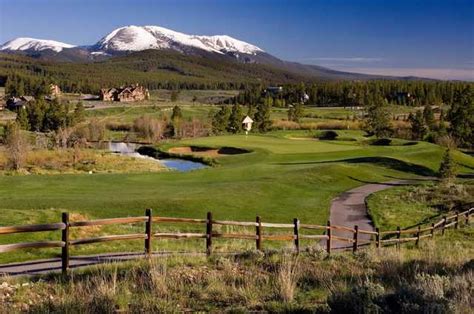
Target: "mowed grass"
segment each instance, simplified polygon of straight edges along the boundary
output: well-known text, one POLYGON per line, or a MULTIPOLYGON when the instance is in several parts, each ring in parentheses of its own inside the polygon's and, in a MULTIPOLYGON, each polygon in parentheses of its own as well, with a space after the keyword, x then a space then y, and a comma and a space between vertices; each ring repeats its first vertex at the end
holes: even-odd
MULTIPOLYGON (((178 145, 228 146, 251 149, 252 153, 221 157, 217 167, 185 173, 170 172, 164 173, 4 176, 0 177, 0 210, 2 214, 1 225, 53 222, 59 221, 61 211, 67 211, 89 219, 143 215, 146 208, 153 208, 154 215, 163 216, 204 218, 207 211, 212 211, 215 219, 254 221, 256 215, 260 215, 263 221, 274 222, 291 222, 294 216, 307 223, 326 223, 330 200, 341 192, 368 182, 379 182, 422 175, 432 175, 436 173, 443 151, 438 145, 424 143, 408 146, 378 147, 362 145, 358 142, 326 142, 309 139, 297 140, 286 138, 281 133, 265 135, 242 135, 201 138, 174 143, 178 145)), ((143 241, 128 241, 83 246, 72 253, 88 254, 98 252, 143 250, 143 241)), ((0 255, 1 262, 40 257, 55 256, 59 249, 19 251, 0 255)), ((0 237, 0 243, 46 239, 59 239, 59 232, 52 233, 22 234, 0 237)), ((201 240, 180 242, 171 241, 155 241, 155 250, 180 249, 184 246, 194 247, 202 251, 204 246, 201 240)), ((144 231, 143 225, 106 227, 94 230, 94 234, 118 234, 144 231)), ((474 158, 460 153, 456 155, 458 163, 473 168, 474 158)), ((156 230, 178 230, 168 224, 156 225, 156 230)), ((204 225, 193 227, 185 226, 180 230, 204 231, 204 225)), ((216 241, 224 249, 228 248, 227 244, 216 241)), ((243 245, 253 245, 252 240, 243 245)), ((469 168, 461 168, 466 172, 469 168)))

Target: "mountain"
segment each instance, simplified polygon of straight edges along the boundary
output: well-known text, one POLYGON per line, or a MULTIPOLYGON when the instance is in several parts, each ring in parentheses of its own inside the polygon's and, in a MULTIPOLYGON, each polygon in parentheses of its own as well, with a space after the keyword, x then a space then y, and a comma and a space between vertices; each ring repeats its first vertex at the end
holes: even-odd
POLYGON ((9 41, 0 46, 0 50, 5 51, 17 51, 38 52, 42 51, 49 50, 56 52, 61 52, 65 48, 72 48, 76 46, 68 44, 62 42, 51 40, 37 39, 33 38, 21 37, 22 38, 17 38, 9 41))
MULTIPOLYGON (((191 35, 175 31, 158 26, 136 26, 132 25, 115 29, 91 46, 75 46, 57 41, 28 38, 20 38, 14 39, 0 46, 0 51, 10 54, 20 54, 46 61, 58 62, 88 63, 129 56, 127 63, 134 64, 130 59, 139 58, 140 54, 135 53, 149 50, 166 52, 173 51, 190 60, 185 64, 196 63, 195 57, 211 60, 203 64, 212 65, 212 60, 218 64, 225 64, 226 69, 222 69, 222 78, 227 77, 226 72, 232 72, 230 67, 237 67, 239 63, 255 67, 254 75, 258 73, 280 73, 274 76, 282 81, 293 81, 297 79, 310 80, 362 80, 394 77, 389 77, 352 73, 337 71, 318 66, 286 61, 279 59, 255 45, 224 35, 205 36, 201 35, 191 35)), ((161 54, 150 54, 154 58, 159 58, 154 64, 165 64, 168 69, 181 69, 182 58, 172 53, 165 53, 161 54)), ((194 71, 178 70, 183 75, 189 75, 194 71)), ((265 79, 257 76, 251 79, 265 79)), ((246 67, 243 72, 249 71, 246 67)), ((205 73, 214 73, 213 70, 205 73)))
POLYGON ((190 35, 178 32, 157 26, 136 26, 132 25, 116 29, 104 37, 91 48, 95 51, 103 51, 111 53, 119 51, 140 51, 150 49, 171 49, 179 51, 184 51, 188 48, 195 48, 215 53, 224 54, 229 52, 249 54, 253 55, 259 52, 263 52, 263 50, 251 44, 236 39, 226 35, 208 36, 190 35))

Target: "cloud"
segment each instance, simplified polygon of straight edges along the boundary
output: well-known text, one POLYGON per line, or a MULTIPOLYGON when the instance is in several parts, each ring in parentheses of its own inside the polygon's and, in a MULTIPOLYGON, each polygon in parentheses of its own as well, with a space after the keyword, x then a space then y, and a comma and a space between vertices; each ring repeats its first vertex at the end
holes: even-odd
POLYGON ((413 76, 445 80, 457 80, 474 81, 474 70, 469 68, 462 69, 458 68, 402 68, 374 67, 375 68, 367 67, 342 67, 338 68, 336 67, 333 69, 360 73, 381 75, 392 76, 413 76))
POLYGON ((379 62, 384 60, 383 58, 373 57, 313 57, 309 58, 302 59, 305 61, 328 61, 333 62, 352 63, 366 63, 379 62))

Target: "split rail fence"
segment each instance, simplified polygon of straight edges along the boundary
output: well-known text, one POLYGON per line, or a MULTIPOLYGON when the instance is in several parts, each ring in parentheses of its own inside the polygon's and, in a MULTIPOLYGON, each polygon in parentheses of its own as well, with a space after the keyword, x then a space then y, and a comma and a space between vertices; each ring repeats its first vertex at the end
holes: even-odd
POLYGON ((152 254, 152 240, 157 239, 205 239, 206 254, 210 255, 212 251, 212 241, 219 238, 253 240, 257 250, 262 250, 262 241, 292 241, 294 245, 296 254, 300 252, 300 240, 316 240, 325 244, 328 255, 334 248, 332 244, 335 240, 348 243, 347 248, 355 252, 361 247, 373 244, 378 248, 388 245, 397 245, 398 248, 402 243, 413 242, 418 245, 423 238, 434 237, 436 232, 444 235, 446 229, 451 228, 457 229, 463 226, 468 226, 470 217, 474 211, 474 207, 467 210, 443 217, 438 223, 433 223, 428 227, 420 227, 413 229, 403 230, 399 227, 392 231, 382 231, 378 228, 374 231, 361 229, 357 226, 352 227, 333 225, 328 221, 327 225, 303 224, 296 217, 292 223, 264 223, 258 215, 255 222, 214 220, 211 211, 207 213, 206 219, 180 218, 153 216, 151 208, 146 210, 145 216, 102 219, 83 221, 69 221, 69 213, 62 213, 62 222, 58 223, 11 226, 0 227, 0 235, 61 230, 62 234, 61 241, 48 241, 28 242, 0 245, 0 253, 29 248, 61 248, 62 271, 67 274, 70 258, 70 247, 80 245, 123 240, 144 240, 144 253, 149 256, 152 254), (145 233, 98 236, 98 237, 74 239, 70 239, 70 229, 92 226, 145 223, 145 233), (153 226, 164 223, 176 223, 199 224, 205 225, 205 233, 176 233, 153 232, 153 226), (217 225, 226 226, 255 227, 255 234, 231 233, 222 233, 213 231, 213 226, 217 225), (293 230, 286 234, 264 233, 264 230, 275 229, 273 228, 293 230), (352 234, 352 237, 334 236, 334 230, 352 234), (322 234, 304 234, 308 230, 324 233, 322 234), (369 235, 369 240, 360 238, 362 234, 369 235))

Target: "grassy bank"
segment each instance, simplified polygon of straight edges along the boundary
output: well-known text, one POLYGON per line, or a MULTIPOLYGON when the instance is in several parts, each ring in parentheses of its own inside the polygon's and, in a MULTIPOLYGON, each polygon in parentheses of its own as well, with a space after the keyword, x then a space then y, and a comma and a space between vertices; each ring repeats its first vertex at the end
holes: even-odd
POLYGON ((366 250, 353 255, 349 253, 339 253, 328 256, 318 247, 311 248, 298 256, 283 251, 249 252, 234 256, 215 256, 208 259, 199 256, 187 257, 179 256, 92 267, 82 270, 76 270, 68 282, 63 281, 58 274, 39 281, 28 278, 6 278, 0 281, 0 311, 11 313, 26 311, 30 313, 61 312, 106 313, 122 312, 131 313, 200 311, 263 312, 363 313, 374 312, 397 313, 419 313, 426 312, 449 313, 469 313, 473 301, 472 290, 474 275, 469 263, 472 250, 460 250, 449 234, 444 238, 438 238, 434 241, 425 241, 420 250, 384 248, 380 251, 366 250))

